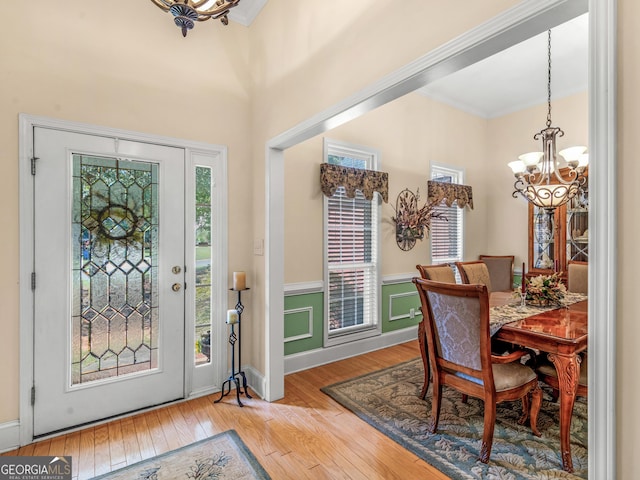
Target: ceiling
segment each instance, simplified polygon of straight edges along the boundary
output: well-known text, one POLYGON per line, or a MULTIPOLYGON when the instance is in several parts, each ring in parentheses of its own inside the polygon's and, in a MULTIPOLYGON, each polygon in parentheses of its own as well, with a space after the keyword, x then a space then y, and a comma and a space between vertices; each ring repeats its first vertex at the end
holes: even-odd
MULTIPOLYGON (((472 114, 486 118, 493 118, 547 102, 547 31, 541 34, 452 74, 433 82, 418 91, 424 95, 472 114)), ((588 13, 552 29, 552 100, 587 90, 588 70, 588 13)))
MULTIPOLYGON (((545 103, 547 99, 547 31, 540 34, 488 58, 431 83, 417 91, 426 96, 477 116, 485 118, 494 118, 545 103)), ((588 12, 552 29, 552 100, 588 90, 588 12)), ((248 27, 253 22, 268 0, 243 0, 229 12, 229 19, 248 27)))

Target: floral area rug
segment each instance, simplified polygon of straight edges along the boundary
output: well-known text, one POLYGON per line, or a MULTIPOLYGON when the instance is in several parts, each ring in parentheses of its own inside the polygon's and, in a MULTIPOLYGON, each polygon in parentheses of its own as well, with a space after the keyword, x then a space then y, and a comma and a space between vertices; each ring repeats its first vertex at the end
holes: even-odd
POLYGON ((121 480, 175 480, 179 479, 206 480, 238 479, 247 480, 268 480, 270 477, 234 430, 230 430, 186 446, 94 478, 94 479, 121 480))
POLYGON ((453 479, 498 479, 503 480, 532 479, 568 479, 587 478, 587 401, 579 396, 575 404, 571 427, 571 445, 574 469, 573 475, 562 470, 559 434, 559 405, 551 400, 550 391, 546 391, 538 420, 538 427, 542 434, 540 438, 533 435, 528 424, 522 426, 517 424, 522 408, 521 401, 498 403, 493 445, 489 464, 483 464, 478 459, 483 429, 484 404, 481 400, 469 397, 468 403, 462 403, 461 393, 444 386, 439 424, 436 434, 427 433, 427 425, 431 412, 431 385, 424 401, 419 398, 423 380, 422 360, 419 358, 384 369, 320 389, 365 421, 425 461, 453 479))

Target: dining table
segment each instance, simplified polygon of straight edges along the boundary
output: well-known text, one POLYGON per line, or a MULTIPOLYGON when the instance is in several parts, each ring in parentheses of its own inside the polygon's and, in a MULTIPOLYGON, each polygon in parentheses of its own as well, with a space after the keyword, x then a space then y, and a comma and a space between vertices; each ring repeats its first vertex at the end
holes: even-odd
POLYGON ((588 301, 586 295, 571 293, 567 293, 561 305, 528 305, 515 298, 513 292, 493 292, 490 296, 490 326, 493 338, 529 349, 545 353, 556 369, 559 386, 559 417, 561 455, 564 471, 573 472, 570 442, 570 427, 580 374, 581 352, 586 351, 588 340, 588 301))

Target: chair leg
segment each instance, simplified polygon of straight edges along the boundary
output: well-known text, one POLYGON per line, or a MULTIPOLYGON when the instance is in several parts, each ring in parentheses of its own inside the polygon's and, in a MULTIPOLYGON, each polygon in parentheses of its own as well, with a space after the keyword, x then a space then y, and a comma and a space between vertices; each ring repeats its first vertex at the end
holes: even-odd
POLYGON ((494 399, 485 399, 484 406, 484 425, 483 436, 479 460, 483 463, 488 463, 492 447, 496 415, 496 404, 494 399))
POLYGON ((442 392, 442 388, 441 384, 434 379, 432 391, 432 415, 428 426, 427 427, 429 433, 435 433, 437 429, 438 424, 441 405, 442 392))
POLYGON ((538 414, 540 410, 543 397, 543 392, 539 385, 537 385, 531 393, 532 400, 530 414, 530 423, 532 431, 534 435, 540 437, 541 434, 537 427, 538 414))
POLYGON ((468 395, 466 394, 462 394, 461 400, 462 398, 462 403, 468 403, 468 395))
POLYGON ((517 423, 520 425, 522 425, 526 422, 529 417, 530 413, 530 407, 529 394, 527 393, 528 394, 521 398, 522 402, 522 414, 517 423))

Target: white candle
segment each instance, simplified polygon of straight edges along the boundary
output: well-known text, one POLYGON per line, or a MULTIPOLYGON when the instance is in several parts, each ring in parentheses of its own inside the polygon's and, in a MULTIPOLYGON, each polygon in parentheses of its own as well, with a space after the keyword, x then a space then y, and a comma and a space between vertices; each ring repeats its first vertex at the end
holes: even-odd
POLYGON ((236 290, 245 290, 246 288, 246 276, 245 272, 233 272, 233 289, 236 290))
POLYGON ((233 309, 227 311, 227 318, 226 323, 229 324, 237 324, 239 320, 239 315, 237 310, 233 309))

